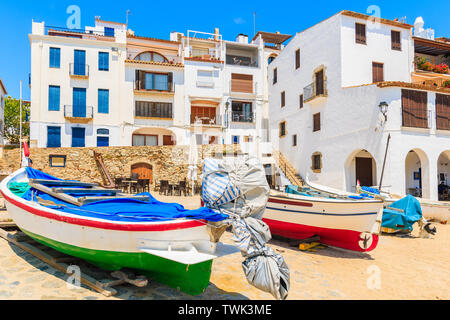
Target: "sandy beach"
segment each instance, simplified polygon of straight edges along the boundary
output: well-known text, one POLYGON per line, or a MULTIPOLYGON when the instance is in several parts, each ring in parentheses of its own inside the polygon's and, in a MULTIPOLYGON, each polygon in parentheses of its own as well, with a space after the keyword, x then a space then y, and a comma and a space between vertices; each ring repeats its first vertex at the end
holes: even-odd
MULTIPOLYGON (((436 224, 438 234, 430 239, 419 238, 417 229, 410 236, 404 237, 383 235, 377 248, 368 254, 355 253, 329 247, 312 252, 301 251, 296 247, 291 247, 287 241, 271 240, 270 246, 285 257, 291 273, 291 286, 288 300, 355 299, 450 299, 450 247, 450 225, 436 224)), ((152 281, 145 288, 137 288, 130 285, 117 286, 118 295, 108 298, 87 288, 69 289, 66 283, 67 275, 54 269, 41 261, 4 240, 0 238, 0 299, 207 299, 273 299, 271 295, 260 291, 247 283, 241 267, 242 258, 239 252, 214 260, 210 285, 201 296, 192 297, 152 281)), ((157 195, 159 199, 169 202, 176 201, 183 204, 188 208, 198 208, 199 198, 162 197, 157 195)), ((226 233, 221 240, 226 244, 233 244, 230 233, 226 233)), ((109 274, 92 266, 92 272, 101 277, 109 274)), ((7 212, 0 215, 5 219, 7 212)))

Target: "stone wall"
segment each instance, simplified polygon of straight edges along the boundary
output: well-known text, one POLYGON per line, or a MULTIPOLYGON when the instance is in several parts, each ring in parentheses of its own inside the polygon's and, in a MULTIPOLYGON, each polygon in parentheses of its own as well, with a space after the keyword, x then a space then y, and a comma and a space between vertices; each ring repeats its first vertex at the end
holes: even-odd
MULTIPOLYGON (((105 165, 112 178, 117 177, 130 177, 132 164, 145 163, 152 165, 153 177, 153 184, 162 179, 175 183, 187 177, 188 170, 189 146, 145 146, 141 147, 103 147, 81 148, 37 148, 29 149, 34 168, 63 179, 70 179, 88 182, 105 183, 102 177, 94 157, 94 151, 101 154, 105 165), (66 155, 66 167, 50 167, 49 155, 66 155)), ((201 174, 201 160, 208 157, 219 156, 225 154, 232 155, 240 150, 238 145, 206 145, 198 147, 198 174, 201 174)), ((3 150, 3 156, 0 162, 0 170, 2 174, 12 173, 20 167, 20 156, 19 149, 3 150)))

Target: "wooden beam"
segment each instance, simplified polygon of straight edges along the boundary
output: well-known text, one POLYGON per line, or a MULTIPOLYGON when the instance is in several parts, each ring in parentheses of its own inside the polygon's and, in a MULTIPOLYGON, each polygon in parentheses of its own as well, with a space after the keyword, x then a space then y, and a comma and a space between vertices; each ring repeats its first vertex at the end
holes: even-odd
POLYGON ((122 190, 114 189, 86 188, 88 189, 82 188, 51 188, 52 191, 56 193, 77 194, 117 194, 122 192, 122 190))
POLYGON ((34 179, 33 179, 30 179, 29 182, 31 183, 40 184, 44 185, 49 184, 53 186, 74 186, 87 187, 91 187, 98 186, 98 184, 94 183, 86 183, 77 181, 57 180, 34 179))
POLYGON ((79 203, 82 205, 94 202, 106 200, 119 199, 131 199, 143 201, 149 201, 149 196, 129 196, 123 195, 125 196, 116 196, 106 197, 108 196, 102 197, 84 197, 78 198, 79 203))
POLYGON ((75 205, 80 206, 82 205, 78 200, 77 198, 68 195, 63 193, 59 193, 53 192, 51 188, 44 186, 43 185, 38 183, 32 182, 33 179, 30 179, 29 184, 32 188, 39 190, 61 200, 75 205))

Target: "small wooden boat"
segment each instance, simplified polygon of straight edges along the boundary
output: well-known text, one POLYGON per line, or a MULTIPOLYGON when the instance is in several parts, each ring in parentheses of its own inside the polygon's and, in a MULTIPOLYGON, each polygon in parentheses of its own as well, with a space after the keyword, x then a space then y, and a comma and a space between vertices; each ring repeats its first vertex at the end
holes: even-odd
MULTIPOLYGON (((124 217, 119 214, 111 216, 104 212, 94 212, 96 203, 108 204, 116 206, 126 199, 126 206, 151 206, 153 203, 146 202, 151 195, 134 197, 120 194, 121 190, 108 190, 100 188, 94 184, 62 180, 29 179, 28 168, 22 168, 3 180, 0 186, 9 214, 21 230, 35 240, 58 251, 86 260, 104 269, 113 271, 123 268, 136 269, 155 280, 192 295, 200 294, 205 290, 209 283, 213 258, 217 257, 216 245, 223 231, 215 229, 213 222, 209 223, 205 219, 187 217, 170 219, 140 219, 136 216, 124 217), (15 182, 31 186, 31 199, 26 199, 9 190, 15 182)), ((184 210, 181 205, 162 203, 156 200, 157 204, 177 206, 178 210, 184 210)))
POLYGON ((375 249, 378 243, 383 211, 383 204, 381 200, 364 198, 356 196, 336 195, 308 188, 303 188, 294 194, 272 190, 263 219, 269 226, 272 234, 288 238, 301 240, 313 237, 318 235, 321 243, 354 251, 367 252, 375 249))

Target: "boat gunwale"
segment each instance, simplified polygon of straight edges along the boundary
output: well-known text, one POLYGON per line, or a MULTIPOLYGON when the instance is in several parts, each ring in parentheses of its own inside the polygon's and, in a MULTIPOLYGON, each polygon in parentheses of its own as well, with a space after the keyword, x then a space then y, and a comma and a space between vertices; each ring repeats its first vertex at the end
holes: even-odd
POLYGON ((300 195, 283 193, 275 190, 271 190, 271 193, 269 197, 269 203, 271 198, 276 198, 287 199, 297 201, 318 202, 322 203, 345 204, 353 204, 358 203, 362 204, 375 203, 381 203, 385 202, 381 199, 328 199, 320 197, 312 196, 309 197, 300 195), (276 192, 277 194, 272 193, 272 191, 276 192))
POLYGON ((8 185, 12 180, 26 170, 22 168, 5 178, 0 184, 0 191, 5 200, 11 204, 24 210, 32 214, 45 218, 67 223, 95 228, 122 231, 167 231, 179 229, 185 229, 209 225, 207 221, 202 219, 193 219, 189 220, 184 218, 174 220, 147 222, 138 222, 116 221, 106 219, 90 217, 69 213, 62 212, 51 208, 48 208, 37 203, 22 198, 14 194, 9 190, 8 185))

